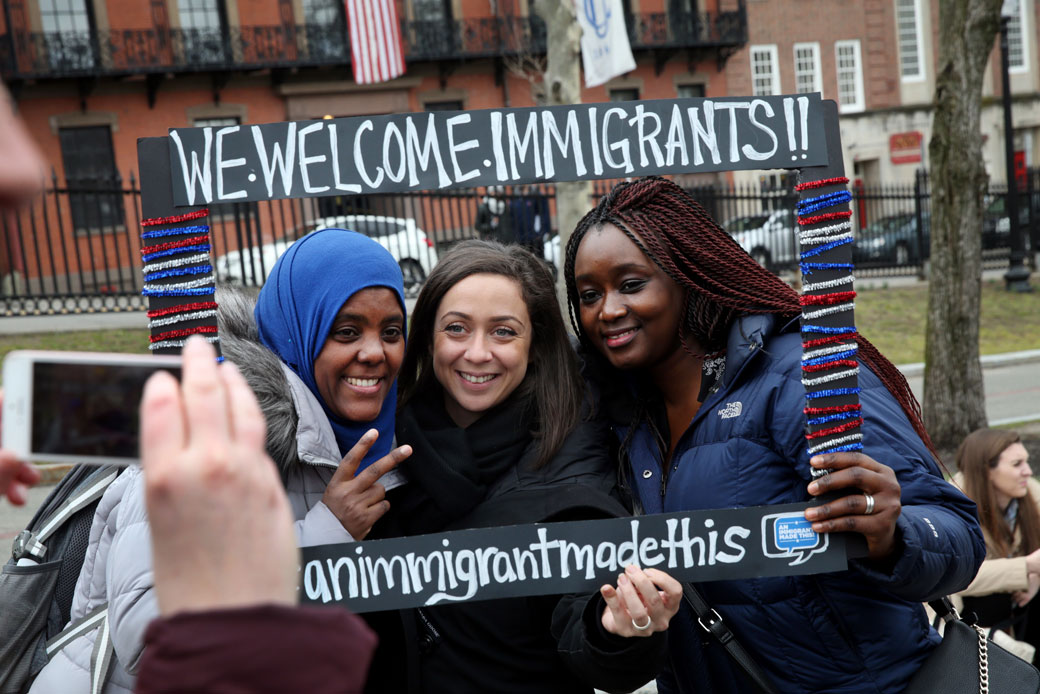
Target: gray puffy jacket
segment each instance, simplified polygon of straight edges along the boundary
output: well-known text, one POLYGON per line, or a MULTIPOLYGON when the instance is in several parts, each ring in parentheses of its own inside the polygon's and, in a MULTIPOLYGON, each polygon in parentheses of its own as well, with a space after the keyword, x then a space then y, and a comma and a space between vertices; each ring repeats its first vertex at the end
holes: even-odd
MULTIPOLYGON (((217 294, 223 315, 220 323, 221 347, 226 357, 237 364, 259 397, 268 425, 268 450, 279 466, 296 522, 300 546, 349 542, 354 539, 321 500, 326 487, 340 462, 339 447, 320 404, 302 381, 272 353, 251 337, 252 307, 237 293, 217 294)), ((136 466, 128 468, 106 491, 98 505, 91 528, 89 545, 73 598, 71 621, 76 621, 107 601, 109 605, 109 630, 114 650, 104 694, 131 694, 148 623, 159 614, 153 588, 151 545, 145 507, 142 470, 136 466)), ((94 630, 71 642, 54 656, 33 683, 30 694, 73 694, 89 692, 91 656, 99 630, 94 630)), ((389 489, 401 484, 403 478, 395 469, 380 480, 389 489)))

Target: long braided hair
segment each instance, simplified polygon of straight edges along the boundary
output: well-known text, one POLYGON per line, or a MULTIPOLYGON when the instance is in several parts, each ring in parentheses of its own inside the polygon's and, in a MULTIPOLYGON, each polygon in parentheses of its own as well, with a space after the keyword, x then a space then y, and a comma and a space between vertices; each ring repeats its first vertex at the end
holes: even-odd
MULTIPOLYGON (((685 335, 690 334, 709 354, 725 348, 730 325, 741 314, 775 314, 788 319, 797 318, 802 312, 798 293, 755 261, 681 187, 664 178, 652 176, 616 185, 578 224, 567 245, 564 269, 572 325, 586 351, 598 357, 598 353, 578 320, 580 304, 575 279, 575 259, 579 245, 588 231, 609 223, 616 226, 663 271, 686 292, 684 318, 682 346, 696 356, 686 343, 685 335)), ((856 334, 861 359, 879 378, 903 409, 915 431, 932 453, 938 457, 924 426, 920 406, 902 373, 865 338, 856 334)))

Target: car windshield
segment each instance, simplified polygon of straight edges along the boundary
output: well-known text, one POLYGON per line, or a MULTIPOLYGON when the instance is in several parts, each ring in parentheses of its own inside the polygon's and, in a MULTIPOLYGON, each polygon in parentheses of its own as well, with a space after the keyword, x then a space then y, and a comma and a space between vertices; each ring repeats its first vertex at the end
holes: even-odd
POLYGON ((897 215, 880 219, 867 225, 862 232, 862 236, 873 236, 897 229, 904 225, 913 221, 913 215, 905 214, 907 215, 897 215))
POLYGON ((758 215, 751 215, 737 218, 730 220, 725 224, 725 228, 728 232, 733 233, 759 228, 764 225, 769 218, 769 214, 762 214, 758 215))
POLYGON ((405 231, 405 226, 393 219, 358 219, 347 222, 348 226, 352 229, 373 238, 383 238, 395 235, 405 231))

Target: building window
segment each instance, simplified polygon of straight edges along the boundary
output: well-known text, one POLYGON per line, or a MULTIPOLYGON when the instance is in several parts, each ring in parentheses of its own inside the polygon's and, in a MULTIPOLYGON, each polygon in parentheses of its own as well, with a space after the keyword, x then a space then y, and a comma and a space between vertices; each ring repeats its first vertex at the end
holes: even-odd
POLYGON ((411 0, 412 21, 408 22, 405 40, 413 57, 418 56, 433 59, 442 59, 456 54, 456 31, 452 19, 451 0, 411 0))
POLYGON ((109 228, 124 224, 121 187, 115 164, 110 125, 102 126, 59 128, 59 137, 69 197, 70 212, 73 226, 79 232, 109 228))
POLYGON ((43 38, 51 67, 66 70, 82 70, 94 67, 96 63, 91 17, 85 0, 41 0, 39 5, 43 38))
POLYGON ((193 126, 198 128, 207 127, 219 128, 223 127, 239 125, 240 121, 238 117, 232 116, 222 117, 198 118, 194 119, 193 126))
POLYGON ((619 88, 609 90, 608 96, 610 101, 616 102, 625 101, 632 101, 639 100, 640 96, 638 88, 619 88))
POLYGON ((752 95, 757 96, 775 95, 780 93, 780 80, 778 71, 777 50, 776 45, 760 45, 750 47, 752 87, 752 95))
POLYGON ((178 0, 178 7, 184 55, 197 64, 223 64, 226 60, 221 0, 178 0))
POLYGON ((460 111, 464 109, 463 101, 458 100, 443 100, 439 101, 429 101, 424 104, 424 108, 426 112, 435 111, 460 111))
POLYGON ((795 85, 797 93, 822 92, 819 44, 814 42, 812 43, 796 43, 793 48, 794 60, 795 85))
POLYGON ((900 73, 903 81, 918 81, 924 79, 924 71, 922 59, 922 39, 919 0, 896 0, 895 9, 900 62, 900 73))
POLYGON ((1022 0, 1011 0, 1013 7, 1013 12, 1008 23, 1008 48, 1009 72, 1024 72, 1028 70, 1028 62, 1027 47, 1024 38, 1024 18, 1022 9, 1022 0))
POLYGON ((705 86, 702 84, 687 84, 683 85, 677 85, 676 89, 678 98, 701 98, 705 96, 705 86))
POLYGON ((835 41, 836 70, 839 110, 844 113, 861 111, 865 109, 860 47, 860 40, 835 41))
POLYGON ((451 18, 452 14, 450 4, 450 0, 413 0, 413 15, 416 20, 421 21, 443 21, 451 18))
POLYGON ((302 28, 306 39, 308 53, 312 59, 337 60, 346 58, 350 46, 344 39, 347 33, 344 2, 340 0, 303 0, 304 24, 302 28))

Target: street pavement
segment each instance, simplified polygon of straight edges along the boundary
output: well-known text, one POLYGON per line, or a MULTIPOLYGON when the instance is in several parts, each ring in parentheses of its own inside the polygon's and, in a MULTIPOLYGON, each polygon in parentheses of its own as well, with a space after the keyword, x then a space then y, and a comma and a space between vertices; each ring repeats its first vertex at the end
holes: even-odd
MULTIPOLYGON (((983 371, 986 412, 989 426, 1003 426, 1040 420, 1040 350, 1027 351, 985 356, 981 357, 983 371)), ((900 366, 918 400, 923 402, 923 363, 917 363, 900 366)))

